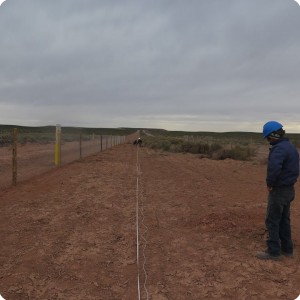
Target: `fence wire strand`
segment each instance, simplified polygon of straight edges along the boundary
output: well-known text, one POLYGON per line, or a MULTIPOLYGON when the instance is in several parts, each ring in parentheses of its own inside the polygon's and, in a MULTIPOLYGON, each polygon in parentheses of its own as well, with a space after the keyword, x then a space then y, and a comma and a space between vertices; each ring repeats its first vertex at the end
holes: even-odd
POLYGON ((0 189, 5 188, 46 172, 59 166, 67 164, 112 148, 118 145, 126 142, 129 136, 89 134, 83 134, 78 128, 72 132, 62 127, 59 147, 59 163, 57 163, 57 145, 56 136, 54 128, 48 129, 38 129, 32 129, 20 130, 15 128, 11 130, 0 131, 0 169, 1 173, 0 180, 0 189), (18 132, 14 136, 13 132, 18 132))

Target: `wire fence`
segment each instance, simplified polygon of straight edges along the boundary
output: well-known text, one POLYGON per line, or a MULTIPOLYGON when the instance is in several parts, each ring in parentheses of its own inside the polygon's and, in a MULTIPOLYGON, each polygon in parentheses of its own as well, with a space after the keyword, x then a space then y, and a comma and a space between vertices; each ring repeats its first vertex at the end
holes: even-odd
POLYGON ((0 131, 0 190, 46 172, 50 170, 84 158, 91 155, 110 149, 116 146, 127 142, 131 142, 135 137, 127 134, 121 135, 85 133, 79 129, 73 130, 64 130, 64 128, 60 128, 58 136, 54 126, 51 131, 42 132, 28 131, 24 132, 15 128, 11 130, 4 131, 0 131))

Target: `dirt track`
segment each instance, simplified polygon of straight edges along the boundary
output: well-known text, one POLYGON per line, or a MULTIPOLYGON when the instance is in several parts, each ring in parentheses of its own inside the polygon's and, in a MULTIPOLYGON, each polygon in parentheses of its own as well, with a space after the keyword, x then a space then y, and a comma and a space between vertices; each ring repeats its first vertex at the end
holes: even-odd
MULTIPOLYGON (((140 171, 139 184, 140 217, 144 213, 144 223, 147 227, 147 232, 140 219, 140 234, 144 233, 147 245, 140 236, 140 265, 144 264, 142 254, 145 246, 147 280, 146 287, 150 299, 160 300, 171 299, 294 299, 300 294, 300 249, 300 192, 297 183, 297 197, 292 206, 292 220, 296 254, 293 259, 285 258, 277 262, 258 261, 254 256, 256 251, 264 249, 264 218, 267 196, 264 181, 265 167, 251 162, 201 160, 195 156, 178 154, 163 154, 140 147, 139 156, 140 171)), ((97 155, 50 172, 5 191, 0 196, 1 219, 0 276, 0 294, 7 300, 42 299, 137 299, 136 233, 137 151, 132 145, 122 145, 97 155)), ((140 268, 141 298, 146 300, 144 270, 140 268)))

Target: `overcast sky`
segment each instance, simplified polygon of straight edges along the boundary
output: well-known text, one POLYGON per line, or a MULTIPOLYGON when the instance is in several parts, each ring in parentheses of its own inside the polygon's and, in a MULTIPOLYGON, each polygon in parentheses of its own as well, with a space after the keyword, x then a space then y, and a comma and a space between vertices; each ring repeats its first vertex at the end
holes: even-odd
POLYGON ((10 124, 34 126, 51 125, 94 127, 141 127, 162 128, 171 130, 210 131, 260 131, 263 124, 269 120, 279 120, 288 132, 300 132, 300 6, 293 0, 107 0, 6 0, 0 7, 0 124, 10 124))

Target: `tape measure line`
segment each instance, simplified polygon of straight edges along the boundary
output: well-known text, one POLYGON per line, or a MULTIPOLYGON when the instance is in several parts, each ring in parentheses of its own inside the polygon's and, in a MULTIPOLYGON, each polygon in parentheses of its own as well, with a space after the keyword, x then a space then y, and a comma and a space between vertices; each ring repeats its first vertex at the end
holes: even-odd
POLYGON ((144 275, 144 280, 143 287, 145 294, 147 300, 149 299, 148 291, 146 285, 148 277, 146 270, 146 257, 145 252, 147 245, 147 241, 145 236, 149 228, 144 223, 145 216, 144 215, 144 195, 142 178, 142 174, 140 166, 139 147, 137 147, 137 161, 136 165, 137 167, 137 171, 136 202, 136 226, 137 242, 136 240, 137 246, 137 257, 138 289, 138 299, 141 300, 140 273, 140 269, 142 268, 144 275), (142 254, 143 256, 143 263, 141 268, 140 261, 140 238, 139 240, 140 235, 143 242, 142 254), (141 217, 141 224, 145 230, 140 234, 140 225, 139 220, 141 217))
MULTIPOLYGON (((137 264, 137 274, 138 292, 138 298, 139 300, 141 299, 140 286, 140 275, 139 268, 140 270, 139 257, 139 163, 138 165, 139 159, 138 155, 138 150, 137 151, 137 171, 136 190, 136 248, 137 246, 136 252, 137 258, 136 256, 137 264)), ((138 147, 136 148, 138 149, 138 147)))

